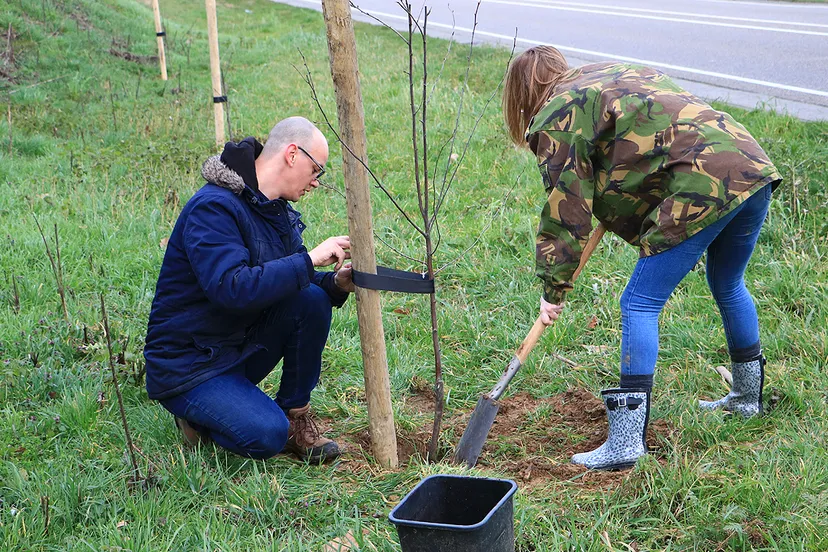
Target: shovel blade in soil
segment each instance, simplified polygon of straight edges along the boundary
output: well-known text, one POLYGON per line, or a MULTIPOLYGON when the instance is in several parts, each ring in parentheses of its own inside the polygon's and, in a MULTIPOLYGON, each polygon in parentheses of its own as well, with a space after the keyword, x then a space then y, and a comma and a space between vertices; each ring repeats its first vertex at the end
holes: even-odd
POLYGON ((485 395, 480 397, 474 411, 455 451, 454 462, 458 464, 465 463, 468 468, 474 467, 482 450, 499 408, 499 402, 485 395))

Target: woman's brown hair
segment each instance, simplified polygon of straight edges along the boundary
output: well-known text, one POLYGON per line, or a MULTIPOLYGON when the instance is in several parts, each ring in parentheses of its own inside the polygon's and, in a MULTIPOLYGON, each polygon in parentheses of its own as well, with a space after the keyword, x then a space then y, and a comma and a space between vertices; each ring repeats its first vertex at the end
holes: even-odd
POLYGON ((502 107, 505 120, 512 141, 519 146, 526 146, 525 134, 531 119, 548 99, 552 89, 568 69, 568 65, 563 55, 555 47, 543 45, 525 50, 512 61, 507 71, 504 88, 502 107))

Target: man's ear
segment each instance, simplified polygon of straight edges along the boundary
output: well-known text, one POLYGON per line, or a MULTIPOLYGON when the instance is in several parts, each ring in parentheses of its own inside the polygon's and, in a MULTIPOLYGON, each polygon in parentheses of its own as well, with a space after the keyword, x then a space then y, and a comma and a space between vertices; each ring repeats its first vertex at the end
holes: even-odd
POLYGON ((284 151, 285 159, 286 163, 289 167, 293 167, 296 161, 296 158, 299 151, 296 145, 291 143, 287 145, 284 151))

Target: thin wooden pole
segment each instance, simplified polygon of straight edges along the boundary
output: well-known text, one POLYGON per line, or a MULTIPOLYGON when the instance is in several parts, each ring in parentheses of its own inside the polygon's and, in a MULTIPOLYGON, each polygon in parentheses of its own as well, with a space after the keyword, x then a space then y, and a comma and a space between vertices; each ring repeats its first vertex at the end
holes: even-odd
POLYGON ((226 98, 222 93, 221 76, 217 24, 216 5, 215 0, 205 0, 208 26, 208 35, 211 69, 213 98, 214 106, 214 116, 216 139, 216 143, 219 148, 225 144, 224 114, 224 109, 223 104, 226 98))
MULTIPOLYGON (((370 434, 374 456, 380 464, 392 468, 399 467, 385 343, 379 291, 356 287, 357 312, 362 352, 370 434)), ((323 0, 322 5, 326 25, 331 71, 335 89, 341 138, 354 154, 365 161, 367 144, 353 24, 348 0, 323 0)), ((368 176, 365 167, 343 145, 342 150, 351 251, 354 269, 376 275, 376 266, 368 176)))
POLYGON ((155 25, 157 40, 160 67, 162 80, 166 81, 168 78, 167 73, 165 53, 164 38, 165 34, 162 25, 159 4, 159 0, 152 0, 152 6, 154 14, 155 25))

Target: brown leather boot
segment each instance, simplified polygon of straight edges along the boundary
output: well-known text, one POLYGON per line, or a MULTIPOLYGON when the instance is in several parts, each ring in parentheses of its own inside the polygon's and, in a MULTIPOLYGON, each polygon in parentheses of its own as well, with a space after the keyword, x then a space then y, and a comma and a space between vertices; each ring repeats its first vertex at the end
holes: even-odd
POLYGON ((301 407, 290 409, 287 414, 290 425, 287 442, 285 446, 285 450, 293 453, 300 459, 316 464, 331 461, 338 457, 341 453, 337 443, 330 439, 323 437, 310 413, 310 404, 301 407))
POLYGON ((174 416, 175 425, 181 433, 186 445, 193 447, 199 444, 206 444, 210 441, 209 437, 204 436, 189 424, 185 419, 174 416))

